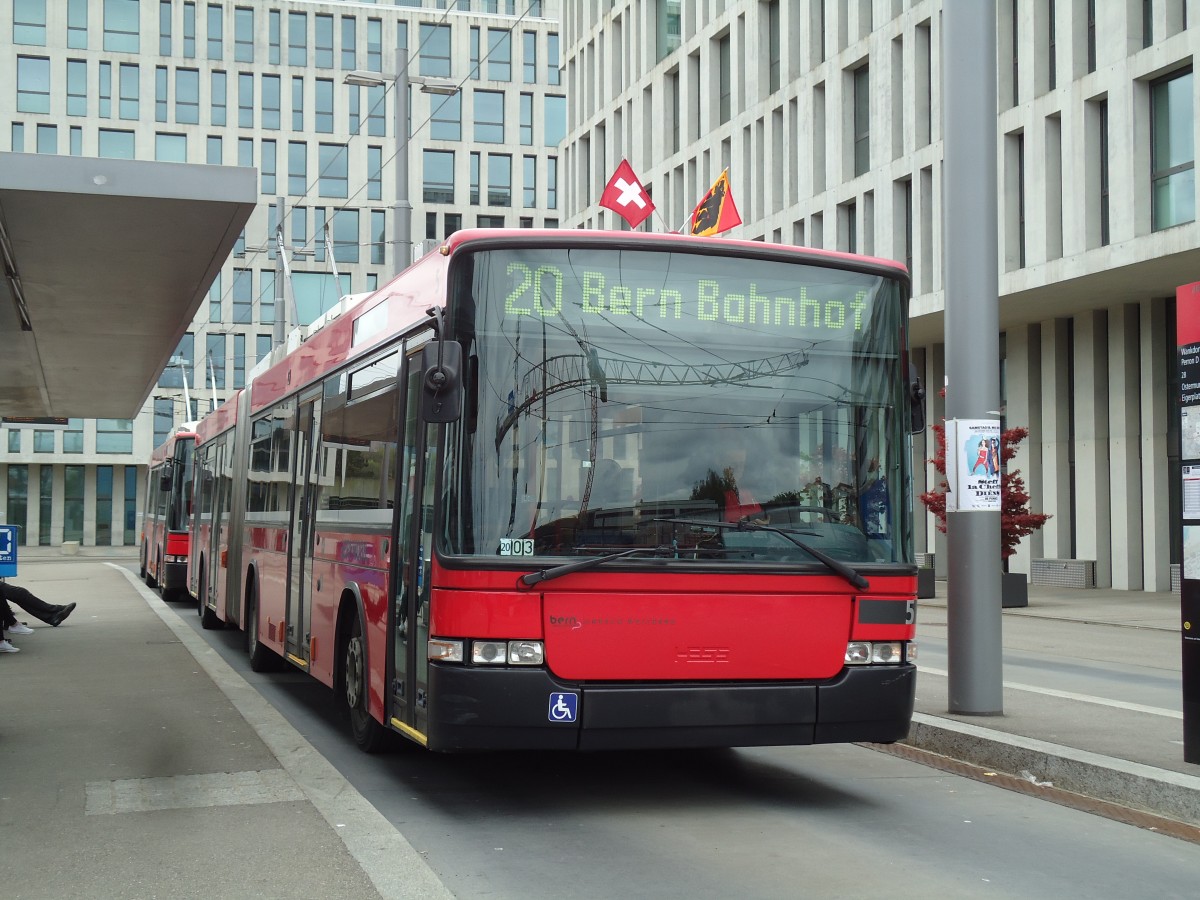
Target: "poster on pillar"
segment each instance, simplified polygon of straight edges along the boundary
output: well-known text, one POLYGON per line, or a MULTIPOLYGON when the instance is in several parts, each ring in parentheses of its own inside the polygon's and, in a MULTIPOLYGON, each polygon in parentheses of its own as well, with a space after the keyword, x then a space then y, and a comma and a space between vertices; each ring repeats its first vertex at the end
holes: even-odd
POLYGON ((946 421, 947 503, 947 512, 981 511, 1000 512, 1002 489, 1000 466, 1001 458, 999 421, 995 420, 955 419, 946 421))
POLYGON ((1200 763, 1200 281, 1178 287, 1176 291, 1176 323, 1179 372, 1179 401, 1181 420, 1181 474, 1174 489, 1182 512, 1181 615, 1184 760, 1191 763, 1200 763))

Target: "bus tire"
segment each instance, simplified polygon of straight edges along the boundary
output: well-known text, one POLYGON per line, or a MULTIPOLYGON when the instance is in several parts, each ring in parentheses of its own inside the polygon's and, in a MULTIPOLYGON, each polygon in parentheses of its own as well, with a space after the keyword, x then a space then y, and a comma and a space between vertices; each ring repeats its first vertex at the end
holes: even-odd
POLYGON ((149 549, 147 549, 146 559, 145 582, 147 586, 153 589, 157 587, 158 583, 154 573, 150 571, 149 564, 149 549))
POLYGON ((246 623, 245 632, 246 646, 251 670, 257 672, 267 672, 280 670, 283 661, 267 646, 261 643, 258 638, 258 608, 255 588, 252 583, 247 589, 246 602, 246 623))
POLYGON ((354 611, 341 643, 341 695, 347 709, 351 729, 355 742, 362 751, 376 754, 387 747, 389 734, 385 728, 371 716, 369 710, 365 644, 361 622, 358 614, 354 611))
POLYGON ((205 580, 203 574, 200 579, 197 603, 197 607, 202 627, 207 630, 213 630, 222 628, 224 624, 214 611, 208 607, 206 600, 207 594, 205 580))

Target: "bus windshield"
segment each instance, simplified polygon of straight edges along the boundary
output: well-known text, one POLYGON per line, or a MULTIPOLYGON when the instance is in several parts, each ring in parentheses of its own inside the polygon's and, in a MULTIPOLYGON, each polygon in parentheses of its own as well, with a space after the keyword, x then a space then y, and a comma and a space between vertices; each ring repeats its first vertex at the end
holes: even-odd
POLYGON ((448 434, 442 549, 453 555, 491 557, 575 557, 647 546, 667 558, 716 561, 728 565, 814 563, 802 544, 849 563, 912 563, 906 390, 901 371, 905 295, 900 280, 830 266, 730 255, 620 249, 495 249, 474 253, 458 268, 452 294, 454 333, 471 361, 466 412, 448 434))

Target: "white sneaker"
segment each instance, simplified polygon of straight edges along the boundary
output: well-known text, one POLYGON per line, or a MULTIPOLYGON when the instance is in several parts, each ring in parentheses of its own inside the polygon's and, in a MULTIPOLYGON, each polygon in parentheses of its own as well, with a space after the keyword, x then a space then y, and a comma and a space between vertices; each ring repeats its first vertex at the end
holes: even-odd
POLYGON ((8 640, 0 640, 0 653, 14 653, 19 652, 19 648, 15 647, 8 640))
POLYGON ((34 633, 34 630, 25 624, 20 622, 18 622, 6 629, 8 633, 15 635, 29 635, 34 633))

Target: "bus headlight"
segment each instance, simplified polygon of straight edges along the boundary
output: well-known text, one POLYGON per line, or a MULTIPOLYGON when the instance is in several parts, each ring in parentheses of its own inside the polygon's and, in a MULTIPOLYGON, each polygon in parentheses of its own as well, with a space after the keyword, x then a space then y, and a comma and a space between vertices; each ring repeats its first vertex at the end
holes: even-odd
POLYGON ((846 665, 865 665, 870 663, 872 651, 870 642, 852 642, 848 644, 844 660, 846 665))
POLYGON ((874 664, 898 664, 902 662, 902 642, 874 642, 872 646, 872 653, 871 662, 874 664))
POLYGON ((530 640, 518 640, 509 642, 508 647, 508 662, 512 665, 527 665, 536 666, 544 663, 544 649, 542 641, 530 640))
POLYGON ((898 665, 905 661, 906 650, 908 661, 913 662, 916 657, 915 644, 902 641, 853 641, 848 643, 843 664, 850 666, 873 665, 898 665))
POLYGON ((472 641, 472 648, 471 663, 478 665, 504 665, 507 660, 507 642, 501 641, 472 641))

